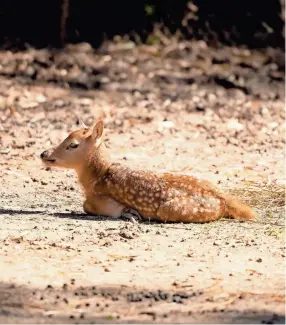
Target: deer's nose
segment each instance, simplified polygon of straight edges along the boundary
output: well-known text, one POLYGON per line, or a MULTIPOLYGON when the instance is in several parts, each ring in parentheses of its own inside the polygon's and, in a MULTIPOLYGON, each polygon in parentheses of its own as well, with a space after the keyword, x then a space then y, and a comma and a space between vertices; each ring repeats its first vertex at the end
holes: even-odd
POLYGON ((49 152, 47 151, 43 151, 45 152, 42 152, 40 156, 41 158, 42 159, 47 158, 49 156, 49 152))

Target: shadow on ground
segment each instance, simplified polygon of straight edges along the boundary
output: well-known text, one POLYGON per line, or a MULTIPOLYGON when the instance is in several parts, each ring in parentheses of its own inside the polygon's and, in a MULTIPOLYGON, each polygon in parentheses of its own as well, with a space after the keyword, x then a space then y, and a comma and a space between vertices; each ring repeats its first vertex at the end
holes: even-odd
POLYGON ((177 290, 157 290, 139 289, 125 286, 101 287, 95 286, 85 287, 76 285, 75 280, 71 279, 69 284, 65 284, 60 288, 55 288, 50 285, 43 289, 4 283, 0 283, 0 323, 99 323, 130 323, 134 322, 141 323, 155 322, 174 323, 252 323, 281 324, 285 323, 285 315, 272 313, 271 304, 276 300, 284 299, 279 296, 264 296, 261 300, 260 307, 252 308, 251 303, 248 309, 241 311, 241 306, 249 301, 257 298, 253 294, 245 293, 231 294, 225 300, 218 296, 214 297, 212 292, 208 290, 194 290, 187 288, 177 290))

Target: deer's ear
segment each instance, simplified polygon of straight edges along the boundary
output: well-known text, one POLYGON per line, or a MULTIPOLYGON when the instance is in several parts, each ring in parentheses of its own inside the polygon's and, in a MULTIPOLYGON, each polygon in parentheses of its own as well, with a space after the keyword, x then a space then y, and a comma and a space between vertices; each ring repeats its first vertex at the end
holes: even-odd
POLYGON ((103 120, 99 120, 94 126, 92 131, 92 135, 91 136, 93 140, 99 143, 100 143, 103 133, 104 127, 103 120))
POLYGON ((88 128, 82 120, 83 119, 78 118, 76 122, 76 125, 81 128, 88 129, 88 128))

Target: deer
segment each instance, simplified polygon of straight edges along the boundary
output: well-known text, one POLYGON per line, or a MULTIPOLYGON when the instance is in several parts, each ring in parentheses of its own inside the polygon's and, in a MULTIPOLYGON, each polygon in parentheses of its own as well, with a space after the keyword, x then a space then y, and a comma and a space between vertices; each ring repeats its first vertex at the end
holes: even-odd
POLYGON ((113 218, 128 217, 135 217, 139 220, 151 220, 163 222, 203 223, 218 220, 225 217, 243 221, 256 221, 256 216, 251 207, 232 196, 226 194, 208 181, 187 175, 136 169, 112 160, 104 141, 104 123, 102 117, 89 127, 79 120, 80 127, 73 132, 56 147, 46 150, 39 155, 44 166, 74 169, 84 192, 85 198, 83 205, 84 212, 89 215, 113 218))

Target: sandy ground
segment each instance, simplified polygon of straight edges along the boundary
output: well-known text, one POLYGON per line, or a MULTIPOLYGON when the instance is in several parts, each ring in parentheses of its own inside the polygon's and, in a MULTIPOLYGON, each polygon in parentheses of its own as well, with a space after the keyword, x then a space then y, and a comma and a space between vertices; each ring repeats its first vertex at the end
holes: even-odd
POLYGON ((129 323, 133 322, 148 323, 285 323, 285 253, 284 230, 285 209, 284 140, 284 69, 280 54, 272 50, 260 52, 227 48, 216 50, 209 48, 202 42, 176 44, 171 48, 137 47, 109 44, 95 54, 88 46, 68 48, 64 53, 30 50, 18 53, 0 52, 0 173, 1 177, 0 200, 0 282, 0 323, 129 323), (82 211, 82 192, 72 171, 45 168, 40 164, 39 154, 44 150, 59 143, 74 127, 76 112, 90 125, 102 110, 105 116, 107 144, 114 159, 139 168, 190 174, 209 180, 251 204, 260 217, 256 223, 244 223, 226 219, 207 224, 182 224, 143 222, 135 224, 129 221, 87 216, 82 211))

